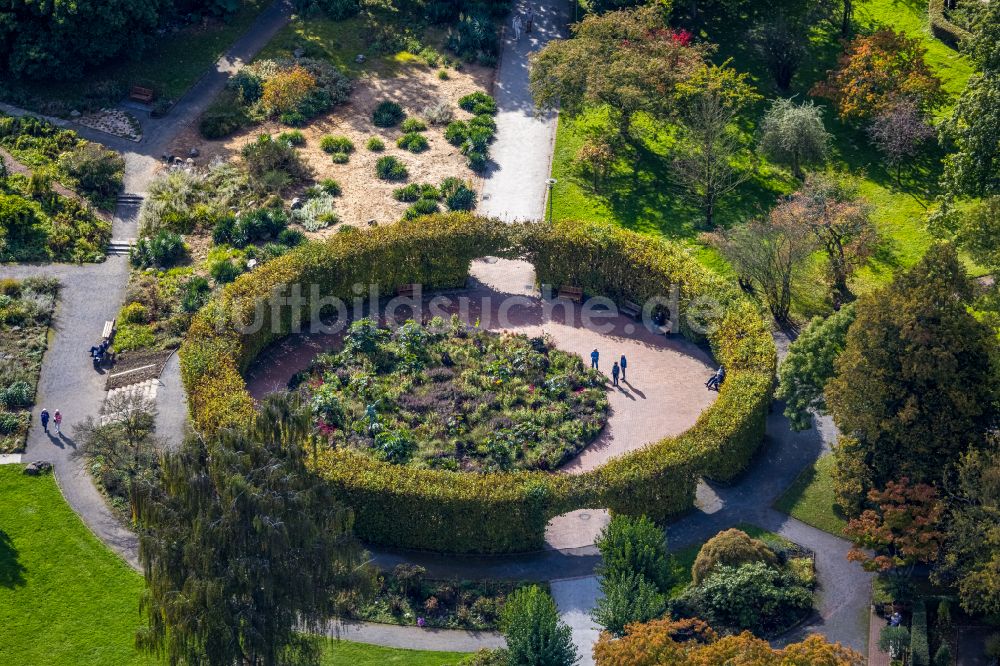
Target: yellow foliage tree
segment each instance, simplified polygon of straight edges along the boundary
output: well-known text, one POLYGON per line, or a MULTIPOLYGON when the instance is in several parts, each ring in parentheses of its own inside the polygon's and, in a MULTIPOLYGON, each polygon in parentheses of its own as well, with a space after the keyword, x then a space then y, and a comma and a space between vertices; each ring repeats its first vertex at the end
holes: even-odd
POLYGON ((283 71, 268 79, 263 85, 261 104, 269 116, 295 111, 298 106, 316 85, 316 78, 303 67, 297 65, 288 70, 283 71))

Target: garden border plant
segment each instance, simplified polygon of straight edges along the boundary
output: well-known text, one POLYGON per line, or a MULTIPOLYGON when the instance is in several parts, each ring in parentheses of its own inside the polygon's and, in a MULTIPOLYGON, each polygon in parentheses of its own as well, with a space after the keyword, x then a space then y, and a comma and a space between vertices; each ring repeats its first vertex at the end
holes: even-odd
MULTIPOLYGON (((580 286, 586 293, 642 303, 678 288, 681 313, 694 312, 710 301, 719 305, 721 317, 706 338, 715 356, 728 370, 717 399, 689 430, 617 458, 592 471, 578 475, 521 472, 474 474, 397 466, 349 451, 318 448, 312 462, 335 486, 343 501, 354 509, 356 534, 370 543, 444 552, 495 553, 540 550, 549 519, 574 509, 597 508, 664 521, 691 508, 699 475, 723 482, 734 480, 747 466, 763 440, 767 407, 771 399, 776 353, 770 331, 758 308, 733 285, 703 268, 678 245, 600 223, 512 224, 462 213, 449 213, 333 237, 302 246, 246 275, 224 289, 195 317, 180 353, 182 376, 196 429, 206 434, 247 420, 255 407, 241 374, 265 347, 288 334, 294 321, 308 321, 312 306, 308 301, 299 312, 284 311, 255 332, 240 332, 276 287, 296 284, 319 285, 318 296, 352 299, 354 284, 377 284, 385 294, 404 284, 420 283, 428 290, 465 286, 472 260, 484 255, 527 260, 534 264, 540 284, 580 286)), ((680 333, 695 341, 704 340, 682 316, 680 333)))

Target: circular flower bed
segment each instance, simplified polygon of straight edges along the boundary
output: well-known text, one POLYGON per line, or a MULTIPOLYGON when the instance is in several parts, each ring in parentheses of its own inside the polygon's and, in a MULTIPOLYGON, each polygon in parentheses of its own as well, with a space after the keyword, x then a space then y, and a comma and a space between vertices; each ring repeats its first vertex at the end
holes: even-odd
POLYGON ((608 408, 603 376, 585 367, 579 356, 558 350, 547 339, 469 329, 455 317, 449 325, 436 318, 426 327, 410 320, 393 332, 366 318, 353 323, 346 334, 342 350, 317 356, 310 368, 293 379, 293 386, 305 393, 312 408, 317 430, 333 446, 348 447, 389 462, 427 468, 481 472, 521 469, 549 470, 560 466, 592 441, 606 424, 608 408))

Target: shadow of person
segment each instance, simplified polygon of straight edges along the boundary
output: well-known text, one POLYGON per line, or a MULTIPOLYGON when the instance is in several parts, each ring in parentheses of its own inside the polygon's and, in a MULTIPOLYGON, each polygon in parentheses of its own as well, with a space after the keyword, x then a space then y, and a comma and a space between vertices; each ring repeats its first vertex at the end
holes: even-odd
POLYGON ((2 529, 0 529, 0 586, 7 588, 22 587, 25 583, 24 573, 26 570, 22 563, 18 560, 18 551, 9 535, 2 529))
POLYGON ((59 438, 71 447, 76 450, 77 446, 74 440, 65 434, 65 432, 60 432, 59 438))
POLYGON ((57 446, 60 448, 65 448, 61 440, 61 435, 57 435, 50 431, 46 433, 49 440, 52 444, 57 446))
POLYGON ((641 391, 637 389, 628 381, 623 379, 622 382, 624 384, 634 393, 641 399, 646 399, 646 395, 641 391))
POLYGON ((636 399, 634 395, 629 391, 625 389, 619 385, 614 387, 615 388, 631 400, 635 401, 636 399))

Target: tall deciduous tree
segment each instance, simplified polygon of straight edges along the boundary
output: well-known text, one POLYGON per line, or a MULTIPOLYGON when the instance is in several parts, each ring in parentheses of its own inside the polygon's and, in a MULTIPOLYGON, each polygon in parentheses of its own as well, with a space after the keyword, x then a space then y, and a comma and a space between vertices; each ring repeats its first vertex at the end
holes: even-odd
POLYGON ((811 102, 796 105, 791 99, 776 99, 763 119, 760 129, 760 146, 765 155, 773 161, 790 166, 796 178, 803 178, 802 165, 821 163, 826 157, 831 136, 825 129, 822 118, 822 109, 811 102))
POLYGON ((829 72, 827 79, 815 85, 811 93, 828 98, 835 104, 841 118, 848 120, 868 120, 886 112, 902 100, 910 99, 924 112, 940 107, 947 100, 940 83, 924 60, 925 49, 919 38, 912 38, 886 27, 868 35, 861 35, 847 43, 835 69, 829 72))
POLYGON ((991 615, 1000 614, 1000 448, 995 440, 990 446, 968 452, 959 463, 957 477, 948 492, 949 508, 943 523, 946 536, 943 554, 933 575, 940 584, 958 587, 960 604, 969 613, 991 615))
POLYGON ((951 245, 933 245, 919 263, 898 277, 887 287, 858 301, 856 319, 848 331, 847 342, 836 363, 837 376, 826 385, 825 398, 840 432, 856 441, 852 459, 866 470, 874 487, 883 487, 887 482, 906 475, 916 483, 939 481, 948 463, 956 460, 972 443, 979 440, 994 418, 995 380, 992 355, 995 340, 991 331, 967 310, 972 287, 951 245))
POLYGON ((949 194, 955 197, 972 197, 1000 195, 1000 72, 978 74, 971 77, 952 114, 942 125, 942 135, 955 146, 955 151, 946 157, 943 177, 944 185, 949 194))
POLYGON ((660 119, 672 115, 672 99, 676 84, 691 75, 703 61, 706 48, 689 44, 690 36, 672 31, 665 23, 665 9, 655 3, 635 10, 612 11, 601 15, 590 15, 574 27, 573 39, 552 41, 531 59, 530 86, 536 105, 543 110, 558 108, 569 117, 576 116, 588 108, 600 108, 608 113, 615 131, 625 142, 637 143, 633 124, 637 114, 644 113, 660 119))
POLYGON ((338 609, 338 604, 371 587, 372 577, 363 551, 351 534, 353 515, 336 500, 329 485, 307 468, 306 461, 311 420, 293 398, 273 398, 265 403, 255 422, 244 431, 224 431, 210 441, 192 436, 179 451, 163 458, 161 486, 137 488, 133 502, 141 532, 139 554, 148 586, 141 603, 148 624, 136 637, 141 648, 166 656, 168 663, 262 666, 316 662, 315 646, 298 633, 304 629, 316 629, 338 609))
POLYGON ((672 177, 682 187, 684 194, 700 208, 703 214, 705 228, 711 229, 714 225, 716 211, 720 201, 752 176, 752 170, 746 165, 740 165, 735 162, 745 148, 742 137, 735 123, 741 110, 759 100, 760 96, 748 81, 747 74, 734 71, 728 62, 719 67, 713 64, 701 66, 690 78, 678 83, 675 102, 680 112, 681 127, 677 153, 672 166, 672 177))
POLYGON ((732 265, 741 279, 747 281, 762 292, 774 319, 781 324, 787 324, 795 285, 805 261, 816 247, 815 237, 808 228, 789 215, 787 210, 778 207, 766 218, 756 220, 725 230, 706 235, 706 240, 720 251, 732 265))

